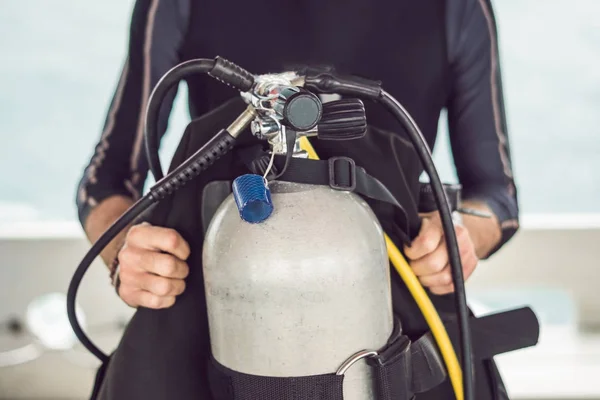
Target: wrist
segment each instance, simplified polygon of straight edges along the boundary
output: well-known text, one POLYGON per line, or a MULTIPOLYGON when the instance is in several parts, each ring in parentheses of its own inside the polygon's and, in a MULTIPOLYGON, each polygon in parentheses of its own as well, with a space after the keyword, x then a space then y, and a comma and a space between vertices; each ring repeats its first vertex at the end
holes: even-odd
POLYGON ((127 227, 113 239, 101 254, 101 257, 109 269, 113 268, 113 264, 118 264, 118 257, 119 253, 125 244, 125 240, 127 231, 130 227, 127 227))
POLYGON ((497 246, 501 239, 502 235, 501 228, 498 219, 492 210, 485 203, 476 201, 463 201, 463 207, 472 209, 490 214, 492 218, 486 218, 470 215, 462 215, 462 221, 470 236, 472 241, 478 258, 483 259, 487 258, 491 251, 497 246))
MULTIPOLYGON (((96 206, 89 214, 84 226, 84 230, 91 243, 96 242, 105 232, 133 203, 132 199, 119 195, 115 195, 105 199, 96 206)), ((109 267, 118 254, 124 243, 127 230, 126 228, 117 235, 105 248, 100 255, 105 264, 109 267)))

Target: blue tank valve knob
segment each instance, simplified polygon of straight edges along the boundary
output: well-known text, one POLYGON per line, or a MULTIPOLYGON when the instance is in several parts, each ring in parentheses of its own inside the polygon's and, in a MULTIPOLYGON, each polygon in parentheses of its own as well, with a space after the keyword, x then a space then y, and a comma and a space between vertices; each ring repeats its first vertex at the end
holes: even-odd
POLYGON ((232 187, 234 198, 242 220, 251 223, 259 223, 265 221, 272 214, 273 206, 270 191, 263 176, 252 174, 246 174, 238 177, 234 180, 232 187))

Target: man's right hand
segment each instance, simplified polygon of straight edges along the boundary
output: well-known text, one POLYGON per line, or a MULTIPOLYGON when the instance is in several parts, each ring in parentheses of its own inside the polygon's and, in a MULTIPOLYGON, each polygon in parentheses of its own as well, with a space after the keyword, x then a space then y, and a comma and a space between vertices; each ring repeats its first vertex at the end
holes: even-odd
POLYGON ((125 243, 118 254, 120 283, 118 292, 120 297, 130 306, 136 308, 140 306, 148 308, 158 309, 171 307, 175 302, 176 297, 185 290, 185 280, 189 272, 186 261, 190 253, 190 249, 188 244, 179 233, 172 229, 154 226, 147 223, 131 226, 126 236, 125 243))

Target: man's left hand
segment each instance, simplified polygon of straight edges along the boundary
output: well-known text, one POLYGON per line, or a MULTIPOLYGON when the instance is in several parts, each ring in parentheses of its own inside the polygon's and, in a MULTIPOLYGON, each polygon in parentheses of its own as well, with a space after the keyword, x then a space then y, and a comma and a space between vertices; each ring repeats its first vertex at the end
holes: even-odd
MULTIPOLYGON (((419 234, 413 241, 410 247, 405 246, 404 251, 406 256, 410 261, 411 267, 423 286, 428 288, 433 294, 442 295, 454 292, 454 288, 447 249, 439 212, 435 212, 424 217, 419 234)), ((463 270, 464 279, 469 278, 474 271, 479 261, 473 241, 467 228, 455 223, 455 228, 463 270)))

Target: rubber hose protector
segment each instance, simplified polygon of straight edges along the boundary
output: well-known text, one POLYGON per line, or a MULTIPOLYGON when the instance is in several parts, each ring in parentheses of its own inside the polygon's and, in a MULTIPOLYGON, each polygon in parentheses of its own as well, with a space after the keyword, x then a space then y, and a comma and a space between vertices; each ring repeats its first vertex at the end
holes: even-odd
POLYGON ((209 73, 209 75, 230 86, 242 92, 247 92, 254 86, 254 77, 251 73, 239 66, 219 56, 215 57, 215 64, 213 68, 209 73))
POLYGON ((366 79, 353 76, 344 77, 329 73, 320 73, 315 75, 306 77, 304 87, 312 91, 317 91, 321 93, 336 93, 342 95, 358 95, 373 99, 379 99, 382 94, 381 82, 366 79))
POLYGON ((163 174, 159 156, 159 122, 160 110, 167 93, 178 84, 183 79, 194 74, 208 74, 215 67, 215 61, 211 59, 193 59, 184 62, 172 68, 162 77, 154 88, 150 96, 146 113, 145 122, 145 137, 146 153, 150 169, 156 181, 163 179, 163 174))
POLYGON ((236 139, 227 130, 223 129, 193 155, 162 180, 157 183, 154 187, 150 189, 152 196, 156 201, 161 200, 168 196, 177 190, 210 166, 218 159, 232 149, 236 139))

